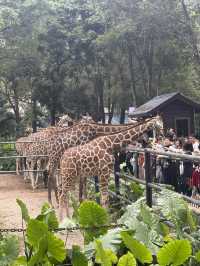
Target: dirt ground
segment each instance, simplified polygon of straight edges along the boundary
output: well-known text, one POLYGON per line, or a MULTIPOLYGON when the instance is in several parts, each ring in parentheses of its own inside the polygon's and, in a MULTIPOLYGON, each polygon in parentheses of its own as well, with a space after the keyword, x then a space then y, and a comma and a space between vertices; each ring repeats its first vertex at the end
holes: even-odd
MULTIPOLYGON (((21 227, 22 222, 20 209, 17 204, 16 201, 17 198, 21 199, 26 205, 29 211, 30 217, 34 217, 39 214, 42 204, 47 201, 47 189, 39 189, 32 191, 30 183, 25 183, 23 177, 15 175, 0 175, 0 228, 16 228, 21 227)), ((67 247, 69 248, 73 245, 82 245, 83 240, 79 232, 73 232, 68 235, 67 240, 67 247)), ((61 237, 65 239, 64 235, 61 237)), ((21 239, 22 236, 19 235, 21 239)))

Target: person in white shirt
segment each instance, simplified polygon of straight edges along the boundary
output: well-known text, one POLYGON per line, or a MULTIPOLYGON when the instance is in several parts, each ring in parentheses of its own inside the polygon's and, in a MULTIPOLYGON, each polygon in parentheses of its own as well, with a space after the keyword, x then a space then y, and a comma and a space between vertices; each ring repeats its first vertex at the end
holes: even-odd
POLYGON ((196 137, 192 137, 192 138, 193 152, 196 153, 200 153, 199 146, 199 141, 196 137))

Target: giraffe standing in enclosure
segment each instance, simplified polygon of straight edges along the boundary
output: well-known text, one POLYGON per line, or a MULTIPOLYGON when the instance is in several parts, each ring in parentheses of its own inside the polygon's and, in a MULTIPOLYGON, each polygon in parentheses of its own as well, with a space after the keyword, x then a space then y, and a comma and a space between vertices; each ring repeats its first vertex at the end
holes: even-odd
POLYGON ((67 215, 69 215, 69 192, 74 190, 76 183, 80 183, 82 179, 86 177, 95 175, 99 177, 100 183, 101 202, 104 207, 106 207, 108 203, 108 183, 111 172, 112 173, 114 165, 114 161, 113 152, 121 149, 122 145, 127 145, 137 140, 143 133, 147 131, 151 128, 155 128, 157 125, 160 129, 162 126, 162 122, 160 117, 155 117, 124 130, 113 134, 103 136, 96 138, 88 143, 84 145, 71 148, 65 151, 62 157, 61 162, 61 172, 60 172, 62 180, 61 189, 59 199, 60 216, 62 217, 62 213, 65 202, 66 206, 67 215))
MULTIPOLYGON (((29 177, 31 181, 32 187, 33 189, 37 188, 39 176, 39 172, 41 169, 45 170, 48 162, 48 153, 47 149, 48 145, 47 142, 52 140, 54 137, 54 135, 58 136, 58 134, 63 133, 66 129, 71 128, 68 126, 67 128, 66 123, 71 123, 75 125, 76 124, 68 115, 63 115, 60 119, 56 127, 48 127, 38 132, 32 134, 27 138, 26 139, 27 143, 24 147, 23 154, 27 157, 26 162, 26 166, 29 172, 29 177), (37 165, 36 176, 36 178, 32 171, 32 169, 33 171, 37 165), (44 154, 44 157, 40 156, 44 154), (30 157, 32 155, 35 157, 30 157)), ((80 124, 86 124, 84 123, 90 121, 94 122, 91 117, 84 116, 81 120, 76 123, 80 124)), ((46 179, 45 182, 46 184, 46 179)))
POLYGON ((117 132, 123 129, 127 129, 135 124, 117 125, 113 125, 93 123, 85 124, 81 122, 62 132, 62 131, 49 138, 47 142, 47 153, 49 157, 48 165, 47 170, 48 168, 48 201, 52 204, 51 193, 51 186, 53 186, 55 193, 57 201, 58 201, 57 194, 57 187, 56 182, 55 173, 58 168, 61 158, 66 149, 79 145, 82 145, 95 138, 95 137, 107 134, 110 134, 114 132, 117 132))
MULTIPOLYGON (((26 180, 27 176, 31 179, 31 181, 33 189, 36 188, 38 179, 38 171, 37 171, 36 176, 36 183, 35 180, 34 175, 32 171, 35 167, 37 163, 37 170, 38 170, 40 170, 42 166, 45 167, 47 162, 47 158, 45 157, 36 157, 37 155, 41 155, 46 154, 45 143, 47 138, 51 136, 54 132, 58 130, 62 130, 66 123, 73 123, 73 120, 68 116, 70 115, 65 115, 61 117, 60 118, 60 119, 57 126, 55 127, 50 127, 44 128, 36 133, 28 134, 28 136, 19 138, 16 142, 16 150, 19 156, 25 156, 25 158, 19 159, 16 160, 16 172, 19 176, 20 172, 20 165, 22 165, 30 171, 29 175, 25 174, 25 178, 26 180), (26 159, 24 159, 29 156, 34 155, 35 157, 30 158, 26 159), (40 145, 37 144, 40 143, 40 145), (26 161, 26 163, 23 162, 26 161)), ((27 130, 26 133, 28 133, 27 130)))
MULTIPOLYGON (((26 149, 26 145, 28 144, 27 142, 27 138, 32 132, 32 128, 28 128, 25 130, 25 134, 26 136, 20 138, 16 141, 15 146, 16 151, 19 156, 24 156, 24 152, 26 149)), ((23 167, 25 163, 24 162, 24 158, 17 158, 16 161, 16 174, 19 175, 21 170, 22 172, 23 170, 24 167, 23 167)))

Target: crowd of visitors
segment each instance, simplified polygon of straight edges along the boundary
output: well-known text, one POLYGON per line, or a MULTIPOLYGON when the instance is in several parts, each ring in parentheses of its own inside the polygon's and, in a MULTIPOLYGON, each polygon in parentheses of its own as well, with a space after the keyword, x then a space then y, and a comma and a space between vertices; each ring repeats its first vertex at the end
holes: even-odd
MULTIPOLYGON (((190 196, 194 193, 200 193, 200 164, 189 160, 177 160, 172 159, 168 156, 158 155, 160 156, 151 156, 151 171, 152 177, 155 182, 172 185, 177 192, 190 196)), ((200 156, 200 144, 198 139, 194 136, 190 136, 186 138, 177 138, 174 129, 169 129, 165 136, 158 137, 154 143, 147 142, 140 144, 144 147, 150 145, 150 147, 159 151, 173 152, 178 153, 191 155, 200 156)), ((130 152, 126 153, 126 154, 122 152, 119 157, 119 162, 126 162, 126 165, 123 167, 125 171, 129 171, 134 175, 137 169, 140 178, 144 179, 144 154, 139 154, 139 156, 130 152), (137 164, 138 167, 136 167, 136 160, 137 164)))

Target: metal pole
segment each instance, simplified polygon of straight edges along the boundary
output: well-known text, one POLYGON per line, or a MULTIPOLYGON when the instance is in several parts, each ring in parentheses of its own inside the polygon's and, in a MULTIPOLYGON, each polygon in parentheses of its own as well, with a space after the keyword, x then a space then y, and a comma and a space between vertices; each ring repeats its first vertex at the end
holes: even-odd
POLYGON ((99 193, 100 189, 99 191, 99 183, 98 176, 94 176, 94 182, 95 188, 96 198, 96 202, 100 204, 100 200, 99 193))
POLYGON ((120 192, 120 177, 118 173, 119 171, 120 173, 120 170, 119 157, 117 153, 116 153, 114 157, 115 157, 114 170, 115 182, 115 186, 116 194, 118 194, 119 196, 120 192))
POLYGON ((138 153, 136 153, 134 157, 135 157, 135 177, 138 178, 139 178, 139 172, 138 159, 139 155, 138 157, 138 153))
POLYGON ((151 178, 150 163, 150 153, 147 151, 145 151, 145 173, 146 189, 146 202, 147 204, 151 209, 152 205, 152 188, 148 184, 152 182, 151 178))

